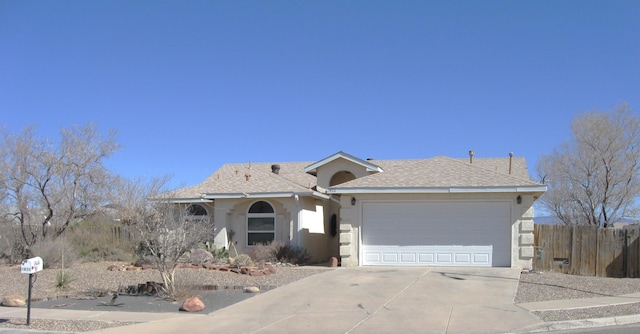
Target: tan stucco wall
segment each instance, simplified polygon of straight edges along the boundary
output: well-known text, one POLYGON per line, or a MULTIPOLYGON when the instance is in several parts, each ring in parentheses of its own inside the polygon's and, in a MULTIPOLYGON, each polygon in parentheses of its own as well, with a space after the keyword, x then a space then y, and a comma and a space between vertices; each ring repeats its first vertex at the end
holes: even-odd
POLYGON ((362 166, 341 158, 340 158, 326 164, 321 167, 323 168, 318 168, 317 175, 317 185, 324 188, 329 188, 331 179, 337 172, 344 171, 348 171, 352 173, 357 178, 364 176, 369 175, 369 172, 367 172, 365 167, 362 166))
POLYGON ((417 200, 502 200, 511 202, 511 267, 524 268, 531 268, 533 253, 533 203, 534 199, 532 195, 522 195, 522 204, 515 203, 518 194, 508 193, 484 193, 480 194, 390 194, 358 194, 341 196, 342 209, 340 211, 340 254, 342 261, 342 266, 356 266, 360 265, 359 257, 360 253, 362 217, 362 203, 371 200, 389 200, 394 201, 417 200), (352 197, 356 198, 356 205, 351 204, 352 197))
MULTIPOLYGON (((261 200, 266 201, 274 207, 276 215, 276 231, 275 240, 304 248, 311 254, 313 262, 327 261, 331 253, 328 219, 325 214, 324 201, 309 197, 288 198, 242 199, 216 199, 214 216, 216 233, 214 243, 217 248, 228 247, 229 243, 228 232, 233 231, 232 242, 239 254, 246 253, 251 249, 247 244, 247 211, 252 204, 261 200)), ((229 247, 232 255, 236 252, 233 247, 229 247)))

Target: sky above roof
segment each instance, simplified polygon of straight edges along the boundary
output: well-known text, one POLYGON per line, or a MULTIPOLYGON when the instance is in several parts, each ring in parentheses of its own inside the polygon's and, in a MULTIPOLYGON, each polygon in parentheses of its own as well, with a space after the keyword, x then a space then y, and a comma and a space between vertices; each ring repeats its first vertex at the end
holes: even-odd
POLYGON ((570 138, 570 120, 580 112, 611 109, 625 100, 636 112, 640 111, 640 1, 190 1, 8 1, 0 1, 0 124, 15 132, 34 123, 40 136, 56 138, 61 128, 92 121, 102 133, 115 128, 122 149, 106 163, 113 171, 128 177, 172 175, 175 187, 197 184, 227 162, 317 161, 341 150, 363 159, 415 159, 443 155, 461 159, 474 149, 476 157, 508 157, 508 152, 526 158, 534 180, 537 159, 570 138))

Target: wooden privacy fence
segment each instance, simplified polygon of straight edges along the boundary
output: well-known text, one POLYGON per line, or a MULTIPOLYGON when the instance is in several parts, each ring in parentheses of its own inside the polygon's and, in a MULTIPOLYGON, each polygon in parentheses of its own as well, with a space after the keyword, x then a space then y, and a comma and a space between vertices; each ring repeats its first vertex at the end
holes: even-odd
POLYGON ((619 277, 640 277, 640 227, 632 226, 619 229, 607 228, 599 228, 595 226, 581 225, 535 225, 534 232, 535 239, 534 243, 535 249, 533 263, 533 269, 540 271, 551 271, 586 276, 619 277))

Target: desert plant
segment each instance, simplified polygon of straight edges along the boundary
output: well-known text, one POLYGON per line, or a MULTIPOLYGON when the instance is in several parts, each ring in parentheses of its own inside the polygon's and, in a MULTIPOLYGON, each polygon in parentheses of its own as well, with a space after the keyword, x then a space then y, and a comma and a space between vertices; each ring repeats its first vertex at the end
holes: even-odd
POLYGON ((284 244, 277 248, 276 255, 277 260, 284 263, 299 264, 304 264, 310 262, 310 255, 306 249, 300 247, 284 244))
POLYGON ((75 225, 65 231, 67 240, 71 243, 74 248, 79 250, 78 254, 84 262, 107 261, 130 261, 133 257, 133 255, 137 241, 130 237, 126 237, 134 230, 127 231, 128 227, 108 221, 88 221, 75 225))
POLYGON ((253 266, 254 263, 252 259, 249 255, 245 254, 240 254, 234 259, 233 264, 234 266, 241 267, 248 267, 253 266))
POLYGON ((75 276, 70 272, 65 270, 61 270, 57 272, 56 277, 56 288, 62 289, 66 289, 69 288, 71 283, 76 280, 75 276))
POLYGON ((215 261, 220 262, 225 262, 229 259, 230 255, 229 251, 224 247, 218 249, 214 247, 212 254, 214 258, 215 261))
POLYGON ((257 262, 261 261, 270 262, 277 262, 277 253, 279 249, 285 245, 284 243, 276 241, 266 244, 261 244, 252 246, 248 254, 253 260, 257 262))
POLYGON ((70 243, 63 238, 59 238, 55 239, 51 238, 47 238, 31 247, 30 252, 30 256, 40 256, 43 260, 43 268, 61 268, 70 267, 76 260, 76 254, 70 243))

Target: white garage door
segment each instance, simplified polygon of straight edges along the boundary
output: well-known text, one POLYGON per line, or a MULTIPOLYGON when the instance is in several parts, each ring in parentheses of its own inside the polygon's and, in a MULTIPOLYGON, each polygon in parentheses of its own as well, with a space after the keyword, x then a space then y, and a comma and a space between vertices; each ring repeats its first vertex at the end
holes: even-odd
POLYGON ((363 203, 362 249, 363 255, 362 265, 445 266, 510 266, 511 258, 510 202, 484 202, 480 201, 456 202, 430 202, 377 202, 363 203))

